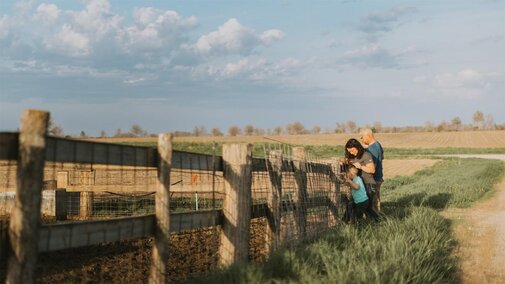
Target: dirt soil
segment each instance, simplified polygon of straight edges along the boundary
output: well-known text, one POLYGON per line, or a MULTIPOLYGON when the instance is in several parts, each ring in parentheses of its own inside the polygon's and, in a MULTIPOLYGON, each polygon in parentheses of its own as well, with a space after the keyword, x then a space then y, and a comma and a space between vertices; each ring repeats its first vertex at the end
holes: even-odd
POLYGON ((505 271, 504 267, 505 261, 505 176, 497 186, 496 190, 491 197, 475 204, 472 208, 462 209, 450 209, 441 213, 454 222, 453 230, 453 234, 458 242, 458 246, 456 252, 460 264, 459 271, 459 282, 464 283, 505 283, 505 271))
MULTIPOLYGON (((39 254, 36 283, 147 283, 152 250, 153 238, 148 238, 129 241, 124 241, 55 252, 39 254)), ((170 253, 168 269, 168 275, 169 283, 177 283, 198 275, 204 274, 209 271, 215 270, 218 264, 219 228, 205 228, 170 235, 170 253)), ((264 232, 267 219, 259 218, 251 222, 250 261, 263 261, 267 254, 264 237, 264 232)))
POLYGON ((396 176, 405 176, 414 174, 416 171, 433 166, 436 163, 440 160, 430 159, 411 159, 407 160, 395 159, 385 159, 383 162, 384 179, 392 178, 396 176))

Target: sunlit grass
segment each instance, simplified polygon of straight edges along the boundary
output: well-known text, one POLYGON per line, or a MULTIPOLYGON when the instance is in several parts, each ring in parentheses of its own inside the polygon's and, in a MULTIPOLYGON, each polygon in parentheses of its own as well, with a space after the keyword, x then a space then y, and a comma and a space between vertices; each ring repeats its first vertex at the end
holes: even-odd
POLYGON ((499 161, 476 159, 455 159, 442 162, 431 168, 420 171, 409 177, 399 177, 386 181, 383 187, 383 210, 385 219, 377 224, 364 222, 349 226, 342 226, 317 239, 297 247, 282 250, 272 255, 267 262, 258 264, 237 264, 225 270, 215 272, 203 278, 193 279, 189 283, 454 283, 456 278, 456 260, 451 254, 456 244, 451 238, 450 221, 441 217, 437 210, 442 208, 467 206, 491 190, 493 186, 504 173, 504 163, 499 161))

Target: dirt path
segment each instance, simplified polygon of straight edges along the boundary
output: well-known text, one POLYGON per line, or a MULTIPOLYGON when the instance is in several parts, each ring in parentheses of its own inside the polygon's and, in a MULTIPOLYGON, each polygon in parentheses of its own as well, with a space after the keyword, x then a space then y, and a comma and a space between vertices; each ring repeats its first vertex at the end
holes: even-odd
POLYGON ((460 261, 459 274, 460 282, 465 283, 505 283, 505 176, 500 183, 496 185, 496 190, 491 197, 475 204, 472 208, 462 209, 448 209, 441 214, 454 221, 453 233, 458 242, 458 246, 456 254, 460 261))

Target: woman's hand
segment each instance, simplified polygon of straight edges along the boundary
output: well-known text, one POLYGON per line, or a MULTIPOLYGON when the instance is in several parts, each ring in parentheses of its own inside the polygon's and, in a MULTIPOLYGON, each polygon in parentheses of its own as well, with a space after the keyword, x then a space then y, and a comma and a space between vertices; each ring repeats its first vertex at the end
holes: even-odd
POLYGON ((358 169, 361 169, 362 167, 360 163, 358 162, 357 162, 352 165, 358 169))

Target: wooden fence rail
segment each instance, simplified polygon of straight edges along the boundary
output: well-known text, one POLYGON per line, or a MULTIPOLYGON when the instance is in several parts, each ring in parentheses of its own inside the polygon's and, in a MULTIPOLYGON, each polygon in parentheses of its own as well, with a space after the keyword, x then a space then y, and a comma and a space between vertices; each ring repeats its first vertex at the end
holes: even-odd
MULTIPOLYGON (((46 224, 41 226, 39 235, 38 248, 38 252, 48 252, 118 241, 129 240, 154 236, 154 230, 155 214, 131 217, 121 217, 110 219, 73 222, 72 221, 53 224, 46 224)), ((223 225, 223 215, 222 210, 201 210, 199 211, 170 213, 170 233, 176 233, 191 230, 223 225)), ((269 209, 267 203, 259 203, 251 206, 251 219, 268 217, 269 209)), ((329 203, 329 199, 325 197, 316 197, 311 199, 307 208, 311 208, 321 206, 327 206, 329 203)), ((283 201, 281 207, 281 213, 287 213, 297 210, 295 205, 290 201, 283 201)))
MULTIPOLYGON (((297 149, 294 161, 283 160, 281 151, 276 158, 270 155, 269 159, 253 158, 251 145, 241 144, 223 145, 223 157, 172 150, 172 135, 160 134, 157 148, 94 142, 59 138, 46 136, 48 112, 28 111, 22 117, 35 117, 33 122, 24 121, 20 133, 0 133, 0 160, 17 160, 17 173, 16 204, 10 219, 9 236, 9 257, 7 281, 11 283, 33 283, 37 252, 46 252, 92 245, 109 242, 155 236, 149 279, 150 283, 166 283, 169 234, 219 225, 221 229, 219 253, 219 263, 224 267, 239 261, 247 261, 251 219, 266 217, 270 228, 265 231, 268 250, 276 249, 279 245, 281 215, 290 211, 296 222, 298 235, 302 237, 306 234, 307 216, 310 208, 325 206, 335 216, 338 203, 339 186, 331 166, 306 161, 302 147, 297 149), (133 217, 126 217, 103 220, 50 224, 39 226, 40 202, 43 185, 43 166, 45 162, 53 162, 150 168, 157 169, 157 179, 155 203, 156 214, 133 217), (223 210, 204 210, 181 213, 170 212, 170 169, 212 172, 214 178, 216 172, 220 172, 224 183, 223 210), (266 190, 265 203, 252 204, 252 172, 266 173, 270 190, 266 190), (323 175, 336 187, 322 191, 324 196, 319 196, 318 188, 312 193, 307 192, 309 175, 323 175), (295 190, 288 201, 283 197, 282 172, 293 173, 295 190)), ((69 186, 68 175, 57 173, 57 184, 69 186)), ((5 253, 4 244, 0 243, 0 256, 5 253)))
MULTIPOLYGON (((134 166, 158 168, 159 156, 155 147, 136 146, 77 140, 54 137, 47 137, 46 142, 45 162, 52 162, 114 165, 123 166, 134 166)), ((206 154, 193 153, 184 151, 173 150, 172 159, 172 168, 185 170, 183 169, 202 171, 223 171, 223 160, 221 156, 214 156, 206 154)), ((17 160, 19 148, 19 133, 15 132, 0 132, 0 160, 17 160)), ((322 173, 327 174, 331 171, 331 167, 325 164, 314 163, 308 162, 306 167, 313 173, 322 173)), ((268 171, 267 160, 262 158, 252 158, 252 171, 257 172, 264 172, 268 171)), ((285 172, 289 172, 293 171, 293 161, 283 160, 282 163, 281 171, 285 172)))

